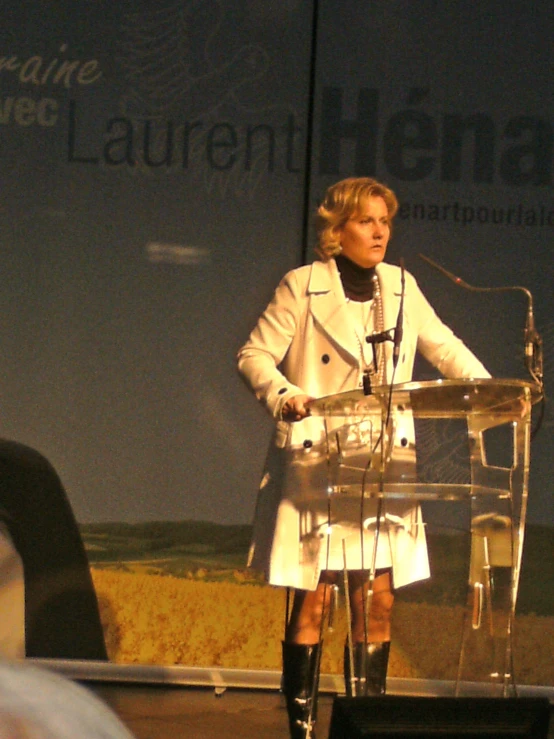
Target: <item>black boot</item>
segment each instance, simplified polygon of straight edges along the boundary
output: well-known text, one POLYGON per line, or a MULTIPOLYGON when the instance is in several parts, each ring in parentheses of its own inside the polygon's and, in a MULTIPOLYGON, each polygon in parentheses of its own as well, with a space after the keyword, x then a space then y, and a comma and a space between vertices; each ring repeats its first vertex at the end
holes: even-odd
POLYGON ((315 739, 314 727, 317 711, 317 704, 319 677, 319 666, 322 642, 312 645, 306 645, 282 642, 283 664, 282 691, 285 697, 289 721, 291 739, 315 739))
POLYGON ((384 695, 386 691, 386 679, 390 648, 390 641, 364 644, 360 643, 354 644, 353 662, 354 666, 354 682, 351 678, 350 659, 348 646, 345 647, 344 656, 344 670, 346 694, 350 697, 371 696, 384 695))

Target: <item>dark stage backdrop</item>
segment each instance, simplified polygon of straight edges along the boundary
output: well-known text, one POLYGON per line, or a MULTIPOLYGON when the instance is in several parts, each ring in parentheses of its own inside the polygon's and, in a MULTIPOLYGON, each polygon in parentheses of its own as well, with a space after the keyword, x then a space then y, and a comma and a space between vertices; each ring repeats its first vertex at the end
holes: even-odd
MULTIPOLYGON (((527 304, 522 292, 487 295, 464 292, 418 257, 420 251, 476 286, 524 285, 534 293, 536 324, 544 340, 546 387, 552 378, 554 205, 552 197, 554 134, 551 48, 554 14, 551 2, 478 3, 392 0, 381 2, 280 0, 176 0, 46 4, 23 0, 4 9, 0 40, 0 143, 2 190, 0 210, 0 326, 3 351, 1 434, 38 448, 53 462, 65 485, 98 578, 115 569, 153 576, 205 577, 221 555, 239 578, 271 424, 236 376, 235 355, 285 270, 312 259, 313 236, 305 234, 305 207, 312 211, 327 185, 350 174, 374 175, 396 189, 401 205, 390 250, 390 262, 403 258, 440 314, 477 353, 495 376, 528 379, 523 363, 523 334, 527 304), (188 526, 188 546, 171 541, 171 556, 154 546, 153 522, 188 526), (212 559, 211 533, 197 534, 202 521, 224 526, 240 542, 212 559), (180 569, 165 570, 160 562, 180 558, 180 569), (142 541, 158 553, 148 561, 142 541)), ((553 416, 548 406, 541 430, 533 444, 529 512, 530 523, 553 526, 553 416)), ((127 597, 97 578, 105 627, 115 660, 182 663, 183 653, 122 646, 123 615, 115 627, 109 621, 127 597)), ((435 376, 422 364, 419 379, 435 376)))

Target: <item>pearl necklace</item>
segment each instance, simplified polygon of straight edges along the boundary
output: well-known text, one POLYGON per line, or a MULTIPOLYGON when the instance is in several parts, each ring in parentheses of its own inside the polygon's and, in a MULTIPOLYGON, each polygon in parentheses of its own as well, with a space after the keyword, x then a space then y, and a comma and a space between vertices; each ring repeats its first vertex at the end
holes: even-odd
POLYGON ((353 320, 353 328, 358 342, 360 354, 360 364, 362 371, 362 377, 360 385, 364 387, 364 391, 369 395, 371 387, 383 384, 385 375, 385 354, 383 342, 372 342, 372 337, 382 332, 384 324, 382 301, 379 280, 375 274, 372 279, 374 284, 373 300, 363 302, 347 300, 353 320), (357 310, 355 306, 360 306, 357 310))

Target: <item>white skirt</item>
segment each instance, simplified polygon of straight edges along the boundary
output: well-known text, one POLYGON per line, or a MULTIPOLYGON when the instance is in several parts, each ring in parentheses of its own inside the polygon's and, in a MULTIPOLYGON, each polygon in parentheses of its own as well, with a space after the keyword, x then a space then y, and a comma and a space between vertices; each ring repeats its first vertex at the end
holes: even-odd
POLYGON ((248 562, 249 566, 263 571, 270 584, 309 590, 316 589, 322 570, 353 570, 392 567, 395 589, 430 576, 425 533, 420 507, 409 500, 384 500, 368 499, 363 495, 359 483, 329 488, 325 476, 324 464, 296 465, 290 450, 271 448, 257 501, 252 542, 248 562), (378 513, 379 522, 377 541, 375 536, 378 513))

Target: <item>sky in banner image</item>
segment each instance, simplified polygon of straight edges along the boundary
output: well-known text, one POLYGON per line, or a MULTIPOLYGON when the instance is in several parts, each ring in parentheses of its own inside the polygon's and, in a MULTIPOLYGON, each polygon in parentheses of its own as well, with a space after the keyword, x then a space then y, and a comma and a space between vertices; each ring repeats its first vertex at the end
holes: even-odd
MULTIPOLYGON (((463 2, 438 3, 428 0, 412 3, 393 0, 383 3, 343 3, 339 12, 333 2, 321 2, 318 40, 315 138, 313 161, 313 202, 330 182, 354 173, 375 175, 394 189, 401 202, 387 259, 397 263, 401 256, 443 319, 471 346, 496 378, 531 379, 524 365, 524 333, 529 301, 524 291, 477 293, 464 290, 419 257, 421 253, 475 287, 523 286, 532 293, 536 326, 543 341, 546 394, 554 373, 554 266, 554 201, 552 195, 554 160, 554 114, 550 55, 554 12, 549 2, 500 4, 494 0, 473 5, 463 2)), ((529 521, 554 526, 554 483, 551 470, 554 418, 549 403, 541 427, 532 444, 529 521)), ((418 379, 431 379, 437 375, 422 363, 417 369, 418 379)))
POLYGON ((80 522, 204 519, 230 523, 250 521, 270 426, 236 374, 235 355, 282 273, 301 260, 306 115, 310 48, 311 3, 281 2, 174 1, 79 5, 63 1, 51 7, 27 0, 6 10, 0 34, 0 148, 3 161, 0 256, 0 305, 3 354, 2 435, 39 448, 59 470, 80 522))

